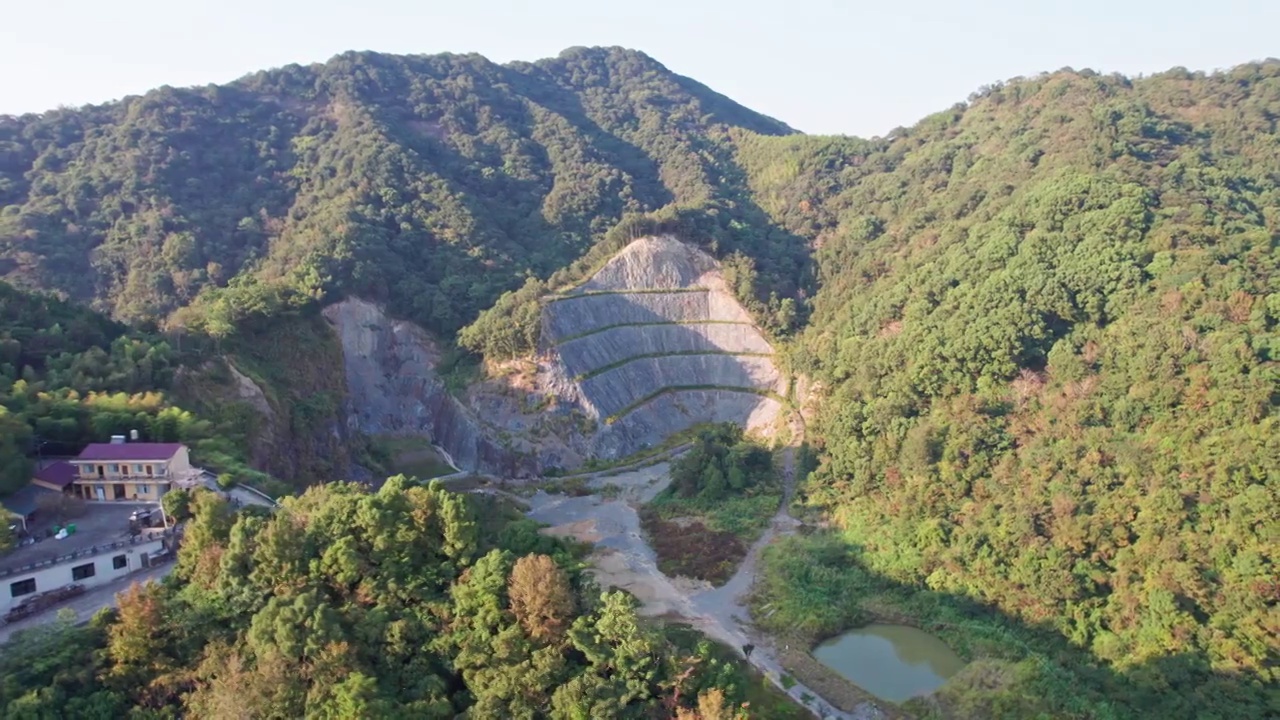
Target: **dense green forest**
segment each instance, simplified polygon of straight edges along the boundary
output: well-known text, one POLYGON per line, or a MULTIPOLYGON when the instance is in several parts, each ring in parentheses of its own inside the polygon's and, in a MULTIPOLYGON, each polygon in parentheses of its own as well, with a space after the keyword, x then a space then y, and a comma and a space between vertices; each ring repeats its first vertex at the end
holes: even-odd
MULTIPOLYGON (((499 66, 475 56, 342 55, 323 65, 266 71, 222 87, 159 91, 107 105, 0 120, 0 274, 18 286, 54 291, 134 325, 128 329, 61 302, 2 290, 0 475, 15 484, 36 436, 71 442, 124 423, 223 442, 215 410, 206 428, 159 396, 183 362, 169 340, 182 332, 282 380, 320 341, 321 325, 273 343, 281 317, 307 317, 319 302, 357 294, 487 357, 511 357, 538 346, 538 297, 576 281, 639 233, 672 232, 722 258, 731 284, 812 390, 808 431, 818 465, 801 485, 800 504, 820 531, 787 540, 765 555, 759 600, 772 606, 767 627, 815 639, 876 616, 929 627, 978 662, 925 712, 966 717, 1260 717, 1280 713, 1280 315, 1280 62, 1253 63, 1211 75, 1178 70, 1136 79, 1065 70, 984 87, 967 101, 875 140, 802 136, 628 50, 572 49, 555 59, 499 66)), ((200 702, 232 702, 207 688, 231 686, 214 668, 293 680, 275 701, 290 710, 346 707, 289 662, 323 668, 320 656, 278 656, 249 598, 210 600, 195 583, 162 602, 222 613, 217 653, 191 637, 177 643, 154 703, 171 708, 201 682, 200 702)), ((463 645, 432 648, 413 691, 384 688, 379 666, 347 635, 316 632, 365 673, 340 702, 434 703, 440 688, 470 687, 463 645)), ((402 620, 352 598, 359 584, 282 574, 280 584, 246 561, 219 560, 220 573, 249 572, 257 586, 314 594, 289 611, 354 629, 402 620)), ((501 588, 517 557, 555 551, 512 545, 506 560, 432 570, 431 608, 402 631, 446 627, 453 590, 476 572, 501 588)), ((732 468, 704 453, 670 496, 694 502, 732 468)), ((593 677, 594 655, 578 648, 546 678, 593 677)), ((541 648, 506 605, 489 631, 541 648)), ((333 386, 318 378, 279 402, 333 401, 333 386)), ((126 693, 110 672, 86 677, 86 692, 126 693)), ((573 604, 588 617, 598 601, 575 584, 573 604)), ((73 630, 109 647, 112 629, 73 630)), ((333 490, 342 503, 392 503, 333 490)), ((235 534, 210 544, 232 559, 235 534)), ((339 576, 338 556, 310 567, 339 576)), ((369 541, 354 530, 333 547, 369 541)), ((571 561, 559 558, 572 585, 580 581, 571 561)), ((555 704, 542 684, 531 695, 555 704)))
POLYGON ((669 71, 641 53, 616 49, 570 49, 556 59, 500 66, 477 56, 397 56, 350 52, 322 65, 294 66, 253 75, 226 86, 179 90, 167 88, 107 105, 0 120, 0 276, 37 287, 58 290, 123 320, 162 319, 218 335, 229 333, 240 319, 313 299, 353 294, 387 302, 397 313, 448 336, 531 275, 545 278, 580 257, 626 215, 662 211, 665 218, 706 225, 705 241, 777 259, 758 291, 790 294, 804 280, 804 252, 770 231, 761 211, 750 205, 744 177, 732 170, 730 130, 779 135, 791 130, 669 71))
POLYGON ((233 410, 203 418, 174 402, 170 391, 183 357, 158 333, 124 327, 91 310, 48 295, 22 292, 0 281, 0 496, 11 493, 30 481, 37 456, 73 455, 86 444, 138 431, 140 439, 161 442, 182 441, 192 447, 199 462, 224 472, 228 479, 261 480, 265 477, 245 464, 246 425, 235 421, 233 410))
MULTIPOLYGON (((583 574, 576 549, 537 532, 536 525, 505 505, 393 478, 375 494, 356 484, 336 483, 312 489, 274 513, 236 512, 215 494, 197 490, 175 574, 162 586, 135 587, 87 627, 65 625, 28 631, 0 655, 0 714, 7 718, 392 718, 679 718, 713 720, 737 717, 741 703, 768 708, 770 702, 726 650, 674 628, 669 632, 636 616, 633 599, 621 592, 602 592, 583 574)), ((779 704, 774 717, 789 717, 792 711, 779 704)))
POLYGON ((821 409, 811 429, 823 459, 804 487, 809 507, 834 521, 837 531, 780 546, 769 564, 775 626, 804 627, 818 637, 866 616, 869 608, 949 629, 954 641, 1022 662, 1004 669, 1005 701, 975 712, 1086 717, 1258 717, 1280 713, 1280 574, 1280 137, 1280 61, 1208 76, 1178 70, 1138 80, 1065 71, 985 89, 961 105, 897 132, 880 147, 853 140, 746 137, 741 156, 763 205, 778 222, 815 238, 821 287, 791 360, 823 387, 821 409))

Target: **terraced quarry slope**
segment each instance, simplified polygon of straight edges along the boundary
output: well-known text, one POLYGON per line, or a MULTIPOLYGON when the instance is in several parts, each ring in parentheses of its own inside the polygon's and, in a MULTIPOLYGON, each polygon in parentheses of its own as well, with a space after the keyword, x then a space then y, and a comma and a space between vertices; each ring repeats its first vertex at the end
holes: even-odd
POLYGON ((544 299, 542 385, 599 423, 592 450, 600 457, 619 457, 638 451, 692 425, 704 422, 734 422, 754 430, 768 430, 777 421, 787 383, 773 361, 773 350, 745 310, 727 290, 716 261, 707 254, 668 236, 636 239, 585 282, 571 291, 544 299))

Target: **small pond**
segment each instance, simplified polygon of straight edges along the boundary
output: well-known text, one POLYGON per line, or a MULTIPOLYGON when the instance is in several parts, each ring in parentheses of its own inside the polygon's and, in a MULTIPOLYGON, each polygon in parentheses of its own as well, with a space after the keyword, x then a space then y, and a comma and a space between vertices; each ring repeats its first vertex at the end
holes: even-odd
POLYGON ((902 702, 912 697, 932 693, 964 666, 965 662, 940 639, 917 628, 899 625, 873 624, 849 631, 816 647, 812 654, 821 662, 836 672, 877 697, 894 702, 902 702))

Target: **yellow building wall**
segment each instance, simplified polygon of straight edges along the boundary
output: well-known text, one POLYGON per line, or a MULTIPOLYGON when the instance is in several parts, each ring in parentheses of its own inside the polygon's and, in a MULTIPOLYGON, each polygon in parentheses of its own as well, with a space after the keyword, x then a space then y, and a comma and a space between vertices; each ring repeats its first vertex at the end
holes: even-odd
POLYGON ((108 477, 100 481, 96 480, 88 482, 76 481, 75 495, 90 500, 98 500, 95 487, 101 485, 104 490, 104 501, 157 501, 171 486, 167 480, 157 479, 153 481, 121 482, 108 477), (123 485, 123 497, 116 497, 116 485, 123 485), (148 492, 141 492, 142 487, 147 488, 148 492))

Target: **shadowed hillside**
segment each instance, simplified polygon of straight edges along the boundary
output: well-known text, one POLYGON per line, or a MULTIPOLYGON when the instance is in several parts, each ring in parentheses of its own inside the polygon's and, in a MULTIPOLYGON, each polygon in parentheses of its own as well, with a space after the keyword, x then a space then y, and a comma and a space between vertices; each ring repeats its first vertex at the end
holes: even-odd
POLYGON ((261 297, 361 296, 382 302, 434 332, 451 333, 530 273, 546 276, 579 257, 625 214, 720 203, 742 188, 725 186, 717 162, 726 155, 730 128, 770 134, 791 132, 785 125, 758 115, 632 50, 576 48, 546 61, 499 66, 475 55, 399 56, 349 52, 321 65, 287 67, 249 76, 225 86, 159 90, 111 104, 0 120, 0 278, 66 293, 124 320, 157 319, 193 302, 201 309, 175 320, 216 333, 261 308, 261 297), (232 283, 229 303, 207 293, 232 283))

